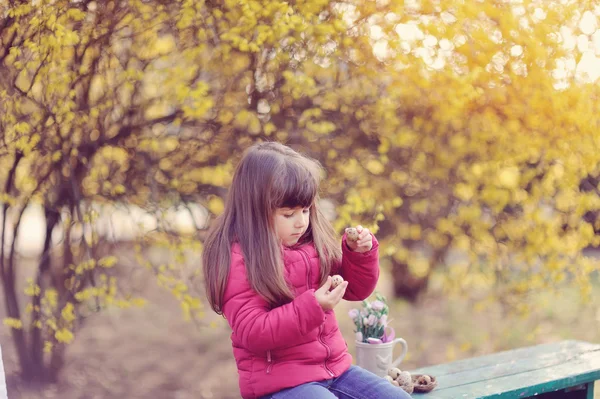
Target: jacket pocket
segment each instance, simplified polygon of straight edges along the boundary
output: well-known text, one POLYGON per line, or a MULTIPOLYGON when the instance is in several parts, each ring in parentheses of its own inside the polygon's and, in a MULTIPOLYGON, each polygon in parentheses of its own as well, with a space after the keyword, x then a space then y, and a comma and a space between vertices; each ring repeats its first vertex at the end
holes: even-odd
POLYGON ((274 364, 271 351, 269 351, 271 350, 267 351, 267 363, 266 374, 270 374, 272 370, 273 364, 274 364))

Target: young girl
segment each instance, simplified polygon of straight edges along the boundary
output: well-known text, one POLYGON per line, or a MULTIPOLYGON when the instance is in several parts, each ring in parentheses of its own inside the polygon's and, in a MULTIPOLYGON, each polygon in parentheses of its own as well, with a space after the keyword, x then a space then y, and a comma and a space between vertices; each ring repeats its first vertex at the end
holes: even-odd
POLYGON ((205 242, 202 260, 207 296, 214 311, 225 316, 232 329, 231 339, 238 370, 240 391, 243 399, 258 398, 352 398, 356 399, 411 398, 404 391, 372 373, 351 364, 352 359, 337 323, 333 309, 342 298, 353 301, 363 300, 373 292, 379 276, 378 242, 368 229, 358 226, 359 236, 357 242, 346 242, 344 235, 340 249, 332 227, 318 208, 318 190, 321 170, 317 162, 303 156, 286 146, 272 142, 255 145, 247 151, 236 169, 223 213, 215 222, 205 242), (331 276, 341 274, 345 282, 331 290, 331 276))

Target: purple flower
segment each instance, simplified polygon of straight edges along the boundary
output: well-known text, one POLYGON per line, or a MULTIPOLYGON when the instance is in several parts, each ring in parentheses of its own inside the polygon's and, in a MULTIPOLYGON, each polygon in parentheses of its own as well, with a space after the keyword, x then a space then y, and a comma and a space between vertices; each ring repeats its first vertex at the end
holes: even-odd
POLYGON ((376 311, 380 311, 384 309, 385 309, 386 305, 382 301, 376 300, 371 305, 372 309, 376 311))
POLYGON ((356 320, 359 316, 359 311, 356 309, 351 309, 348 314, 349 316, 352 320, 356 320))
POLYGON ((382 315, 379 319, 379 323, 380 325, 385 326, 387 325, 387 320, 388 316, 384 314, 385 315, 382 315))
POLYGON ((368 317, 366 325, 373 326, 375 325, 377 321, 377 317, 375 315, 372 314, 368 317))
POLYGON ((355 338, 356 336, 356 341, 361 342, 363 341, 363 336, 362 332, 358 331, 360 332, 356 332, 355 338))

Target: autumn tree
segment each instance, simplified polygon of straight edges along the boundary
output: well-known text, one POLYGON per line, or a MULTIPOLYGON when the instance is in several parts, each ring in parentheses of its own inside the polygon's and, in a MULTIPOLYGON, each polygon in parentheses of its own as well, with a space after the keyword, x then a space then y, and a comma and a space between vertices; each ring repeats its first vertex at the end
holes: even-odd
POLYGON ((594 48, 571 49, 564 44, 567 40, 588 40, 595 31, 597 9, 591 3, 525 2, 451 3, 425 2, 411 4, 402 2, 354 4, 352 20, 359 22, 362 15, 369 15, 369 24, 358 25, 351 32, 353 43, 375 51, 351 51, 342 69, 342 81, 312 98, 312 109, 304 113, 299 125, 309 131, 308 146, 325 161, 332 183, 331 193, 340 201, 338 228, 361 214, 379 220, 385 249, 393 265, 397 294, 414 299, 426 287, 433 269, 441 266, 450 288, 464 292, 496 287, 499 291, 493 296, 523 307, 523 294, 554 287, 567 278, 581 285, 583 293, 589 293, 589 274, 598 268, 592 260, 582 255, 582 249, 599 243, 593 233, 599 222, 593 216, 599 205, 596 187, 580 189, 580 183, 597 174, 598 87, 575 65, 594 48), (325 138, 311 128, 315 124, 334 122, 325 138))
POLYGON ((580 188, 581 181, 597 175, 598 88, 573 72, 581 54, 562 45, 565 27, 579 34, 582 20, 597 11, 590 2, 529 1, 515 2, 392 1, 139 1, 115 2, 44 0, 35 2, 12 1, 1 10, 0 87, 3 204, 1 274, 7 311, 24 378, 54 380, 62 362, 62 352, 87 313, 109 306, 131 306, 143 302, 119 292, 110 268, 120 261, 102 249, 97 223, 99 205, 134 204, 157 217, 157 228, 138 242, 139 263, 155 271, 160 282, 173 291, 187 316, 197 315, 200 305, 176 270, 189 249, 199 249, 204 225, 189 237, 172 230, 162 214, 167 207, 201 204, 213 214, 220 212, 236 158, 245 147, 257 140, 283 141, 321 160, 328 174, 323 195, 336 203, 336 229, 358 221, 374 229, 382 242, 382 257, 392 262, 397 294, 414 299, 426 286, 436 267, 450 291, 478 293, 494 288, 493 295, 517 306, 525 293, 554 286, 567 278, 589 291, 589 275, 596 266, 580 252, 596 242, 593 215, 600 205, 595 190, 580 188), (44 209, 47 235, 35 277, 23 285, 16 280, 18 228, 24 211, 31 205, 44 209), (159 265, 142 255, 144 246, 164 245, 174 253, 172 263, 159 265), (59 249, 52 243, 53 234, 63 237, 59 249), (29 300, 24 304, 19 295, 24 289, 29 300))
MULTIPOLYGON (((181 57, 203 57, 204 51, 189 20, 200 20, 201 12, 192 4, 150 5, 143 2, 115 3, 53 1, 35 5, 30 2, 14 2, 1 12, 8 17, 2 21, 0 58, 5 72, 0 79, 0 95, 3 162, 6 172, 3 176, 3 201, 1 272, 8 317, 3 323, 11 327, 24 378, 40 381, 54 380, 62 364, 64 346, 73 340, 75 331, 90 309, 98 310, 108 306, 135 306, 143 303, 142 298, 130 298, 118 292, 116 279, 108 272, 118 261, 114 256, 100 251, 101 238, 97 230, 98 205, 106 204, 139 204, 160 220, 155 233, 138 244, 167 245, 178 259, 187 248, 197 246, 193 238, 173 237, 159 213, 173 203, 181 204, 219 190, 226 183, 225 172, 212 174, 227 167, 214 162, 233 150, 227 142, 206 144, 210 138, 201 132, 211 122, 200 120, 213 105, 200 65, 194 69, 178 69, 177 60, 181 57), (17 258, 16 247, 20 222, 26 209, 32 205, 44 208, 46 236, 36 275, 23 286, 16 279, 17 258), (62 235, 61 247, 53 246, 53 233, 62 235), (19 300, 22 291, 30 298, 26 306, 19 300), (194 130, 189 129, 189 121, 194 121, 194 130)), ((154 267, 161 283, 173 291, 187 313, 197 311, 200 303, 187 292, 187 286, 171 273, 171 268, 142 261, 145 266, 154 267)))

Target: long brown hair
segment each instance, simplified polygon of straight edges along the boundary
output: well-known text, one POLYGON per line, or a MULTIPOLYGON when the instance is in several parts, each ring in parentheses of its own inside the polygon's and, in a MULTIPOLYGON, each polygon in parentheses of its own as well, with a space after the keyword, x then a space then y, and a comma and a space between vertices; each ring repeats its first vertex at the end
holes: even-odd
POLYGON ((287 146, 273 142, 254 144, 247 150, 236 168, 223 212, 214 222, 204 243, 202 258, 204 281, 207 296, 213 310, 222 315, 223 298, 230 269, 232 243, 238 242, 243 253, 248 280, 252 288, 272 306, 277 306, 293 300, 292 292, 284 278, 282 248, 274 230, 274 212, 278 207, 310 207, 309 226, 299 243, 314 242, 321 264, 321 284, 325 281, 334 263, 339 262, 341 257, 340 245, 333 228, 320 210, 318 192, 322 168, 318 162, 302 155, 287 146))

